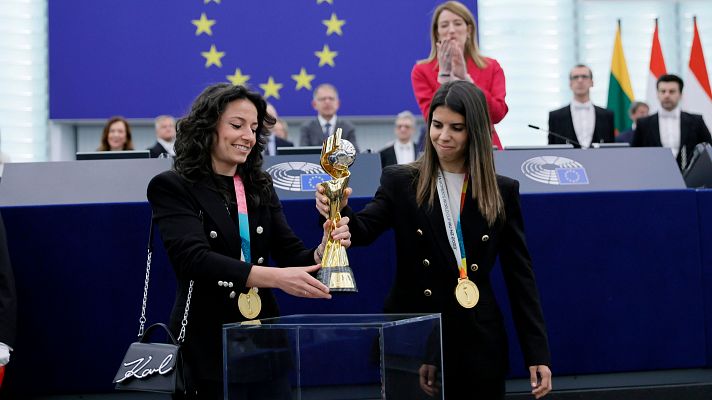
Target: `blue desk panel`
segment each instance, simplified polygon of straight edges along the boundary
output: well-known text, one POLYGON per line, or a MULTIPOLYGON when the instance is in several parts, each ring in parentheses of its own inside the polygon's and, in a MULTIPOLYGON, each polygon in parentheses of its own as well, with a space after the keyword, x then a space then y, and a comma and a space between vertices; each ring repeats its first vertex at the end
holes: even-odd
MULTIPOLYGON (((553 369, 556 375, 711 366, 712 358, 706 346, 711 319, 705 312, 712 309, 712 254, 707 244, 712 243, 712 227, 700 221, 712 221, 712 193, 678 190, 604 193, 535 194, 521 197, 527 234, 541 293, 553 356, 553 369)), ((18 339, 4 384, 11 395, 112 392, 111 380, 127 346, 137 334, 145 267, 145 247, 150 212, 147 203, 124 203, 120 204, 8 207, 2 208, 17 285, 19 310, 18 339), (36 383, 39 368, 44 370, 42 386, 36 383)), ((331 302, 292 298, 278 293, 282 313, 379 313, 393 278, 394 258, 392 233, 387 233, 370 247, 350 249, 348 253, 359 289, 358 294, 337 296, 331 302)), ((166 321, 175 295, 175 280, 159 240, 155 251, 149 299, 149 322, 166 321)), ((315 245, 322 235, 311 200, 284 201, 289 222, 308 245, 315 245)), ((525 373, 510 321, 512 375, 521 376, 525 373)), ((501 276, 495 275, 501 306, 508 309, 501 276)), ((351 199, 353 207, 361 208, 367 199, 351 199)))
POLYGON ((706 312, 705 327, 706 336, 708 345, 706 351, 706 359, 707 365, 712 365, 712 190, 708 189, 697 190, 698 208, 699 215, 698 219, 700 230, 699 243, 701 251, 701 265, 705 312, 706 312))
MULTIPOLYGON (((531 195, 521 196, 527 238, 540 291, 553 355, 553 371, 559 375, 697 367, 705 365, 705 309, 701 280, 699 237, 696 194, 691 190, 674 191, 531 195)), ((521 375, 524 371, 510 320, 509 327, 512 371, 516 375, 521 375)), ((498 294, 505 293, 500 273, 498 294)))

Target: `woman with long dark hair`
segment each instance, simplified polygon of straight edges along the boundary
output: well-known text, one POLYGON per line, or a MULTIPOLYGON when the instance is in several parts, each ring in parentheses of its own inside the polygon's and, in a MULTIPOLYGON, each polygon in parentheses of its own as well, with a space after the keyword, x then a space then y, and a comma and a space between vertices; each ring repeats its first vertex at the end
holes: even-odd
MULTIPOLYGON (((505 376, 508 369, 507 337, 501 312, 497 304, 489 277, 498 256, 507 287, 513 315, 525 360, 530 372, 533 394, 539 399, 551 390, 550 354, 544 320, 524 233, 517 181, 495 173, 490 132, 491 127, 485 94, 470 82, 461 80, 445 83, 435 94, 430 105, 424 154, 412 164, 388 166, 383 170, 380 185, 373 200, 356 214, 347 205, 342 211, 342 216, 348 216, 353 245, 364 245, 372 242, 388 228, 395 231, 397 261, 395 280, 383 308, 386 313, 441 313, 444 372, 443 388, 437 385, 440 355, 428 356, 419 371, 421 389, 432 396, 445 389, 445 398, 503 399, 505 394, 505 376)), ((321 189, 316 194, 316 207, 323 216, 328 212, 328 200, 321 189)))
MULTIPOLYGON (((289 227, 269 175, 262 170, 262 154, 268 127, 274 123, 274 118, 266 112, 266 103, 260 95, 243 87, 226 84, 216 84, 205 89, 194 102, 188 115, 178 122, 174 169, 155 176, 148 185, 148 199, 178 281, 177 297, 171 315, 170 325, 176 336, 184 337, 183 348, 186 362, 199 398, 223 399, 222 324, 278 316, 278 306, 270 288, 278 288, 291 295, 309 298, 331 298, 328 288, 309 274, 318 271, 330 225, 325 222, 323 242, 316 248, 308 249, 289 227), (294 268, 273 268, 266 265, 270 256, 278 266, 294 268), (182 331, 183 322, 188 322, 182 331)), ((287 377, 282 375, 280 382, 270 382, 254 394, 255 398, 271 398, 270 389, 282 393, 287 377)), ((348 219, 344 218, 333 230, 332 237, 349 247, 348 219)))

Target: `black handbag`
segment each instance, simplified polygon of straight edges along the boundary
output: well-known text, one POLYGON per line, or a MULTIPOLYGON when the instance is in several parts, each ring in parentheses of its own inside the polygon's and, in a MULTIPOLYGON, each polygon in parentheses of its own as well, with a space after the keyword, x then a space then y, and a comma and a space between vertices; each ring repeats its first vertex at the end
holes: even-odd
POLYGON ((184 340, 193 285, 193 281, 190 281, 189 290, 179 336, 177 340, 164 323, 157 323, 150 326, 144 331, 147 299, 151 265, 153 241, 153 222, 151 218, 147 251, 146 270, 142 308, 138 336, 139 340, 130 345, 113 380, 116 389, 121 390, 155 392, 171 394, 178 396, 188 397, 190 390, 180 346, 184 340), (153 342, 148 341, 152 332, 160 327, 167 335, 167 343, 153 342))
POLYGON ((185 382, 183 361, 181 355, 180 346, 167 327, 161 323, 156 323, 147 328, 139 341, 132 343, 126 353, 114 380, 117 389, 123 390, 144 391, 166 393, 185 393, 185 382), (162 328, 166 333, 169 339, 169 343, 160 343, 146 342, 151 332, 158 328, 162 328))

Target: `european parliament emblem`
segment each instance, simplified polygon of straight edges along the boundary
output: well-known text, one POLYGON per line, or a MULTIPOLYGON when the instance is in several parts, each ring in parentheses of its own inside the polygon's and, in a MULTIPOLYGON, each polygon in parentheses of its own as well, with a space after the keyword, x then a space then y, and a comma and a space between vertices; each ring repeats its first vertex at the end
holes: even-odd
POLYGON ((331 179, 331 176, 327 174, 302 174, 301 177, 301 185, 302 191, 315 191, 318 184, 327 181, 331 179))
POLYGON ((560 185, 570 185, 589 184, 589 181, 586 172, 584 168, 557 168, 556 171, 560 185))
POLYGON ((274 187, 284 190, 297 192, 306 191, 312 191, 316 190, 316 186, 320 183, 332 179, 329 175, 325 173, 321 166, 313 163, 297 161, 291 161, 291 162, 276 164, 266 169, 272 178, 274 187))
POLYGON ((574 160, 559 156, 547 155, 534 157, 524 161, 521 166, 522 173, 528 178, 537 182, 552 185, 590 184, 584 166, 580 163, 574 160))

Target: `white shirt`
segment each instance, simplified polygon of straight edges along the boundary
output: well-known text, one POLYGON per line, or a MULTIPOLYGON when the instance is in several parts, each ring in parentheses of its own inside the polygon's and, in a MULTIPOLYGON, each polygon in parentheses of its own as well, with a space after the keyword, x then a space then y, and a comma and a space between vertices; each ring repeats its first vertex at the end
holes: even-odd
POLYGON ((169 142, 161 138, 157 138, 157 142, 162 145, 168 154, 172 156, 175 156, 174 145, 176 140, 169 142))
POLYGON ((660 140, 663 147, 670 148, 674 157, 676 158, 680 150, 681 123, 680 120, 680 108, 679 106, 671 111, 668 111, 662 108, 658 112, 659 128, 660 140))
POLYGON ((275 135, 273 131, 268 137, 268 140, 265 148, 263 154, 268 155, 276 155, 276 151, 277 149, 275 135))
POLYGON ((446 185, 448 193, 448 199, 453 220, 457 224, 460 214, 460 203, 465 174, 463 173, 451 173, 443 170, 443 174, 445 178, 446 185))
POLYGON ((415 161, 415 154, 414 145, 412 141, 408 141, 407 143, 403 143, 397 140, 393 144, 396 158, 398 164, 406 164, 415 161))
POLYGON ((573 100, 570 106, 573 124, 577 139, 582 148, 589 148, 592 142, 595 125, 595 110, 591 101, 583 103, 573 100))
POLYGON ((325 126, 328 122, 330 124, 328 134, 330 135, 334 134, 337 117, 335 114, 329 121, 325 119, 320 115, 317 116, 320 125, 321 127, 322 132, 324 132, 325 128, 325 126))

